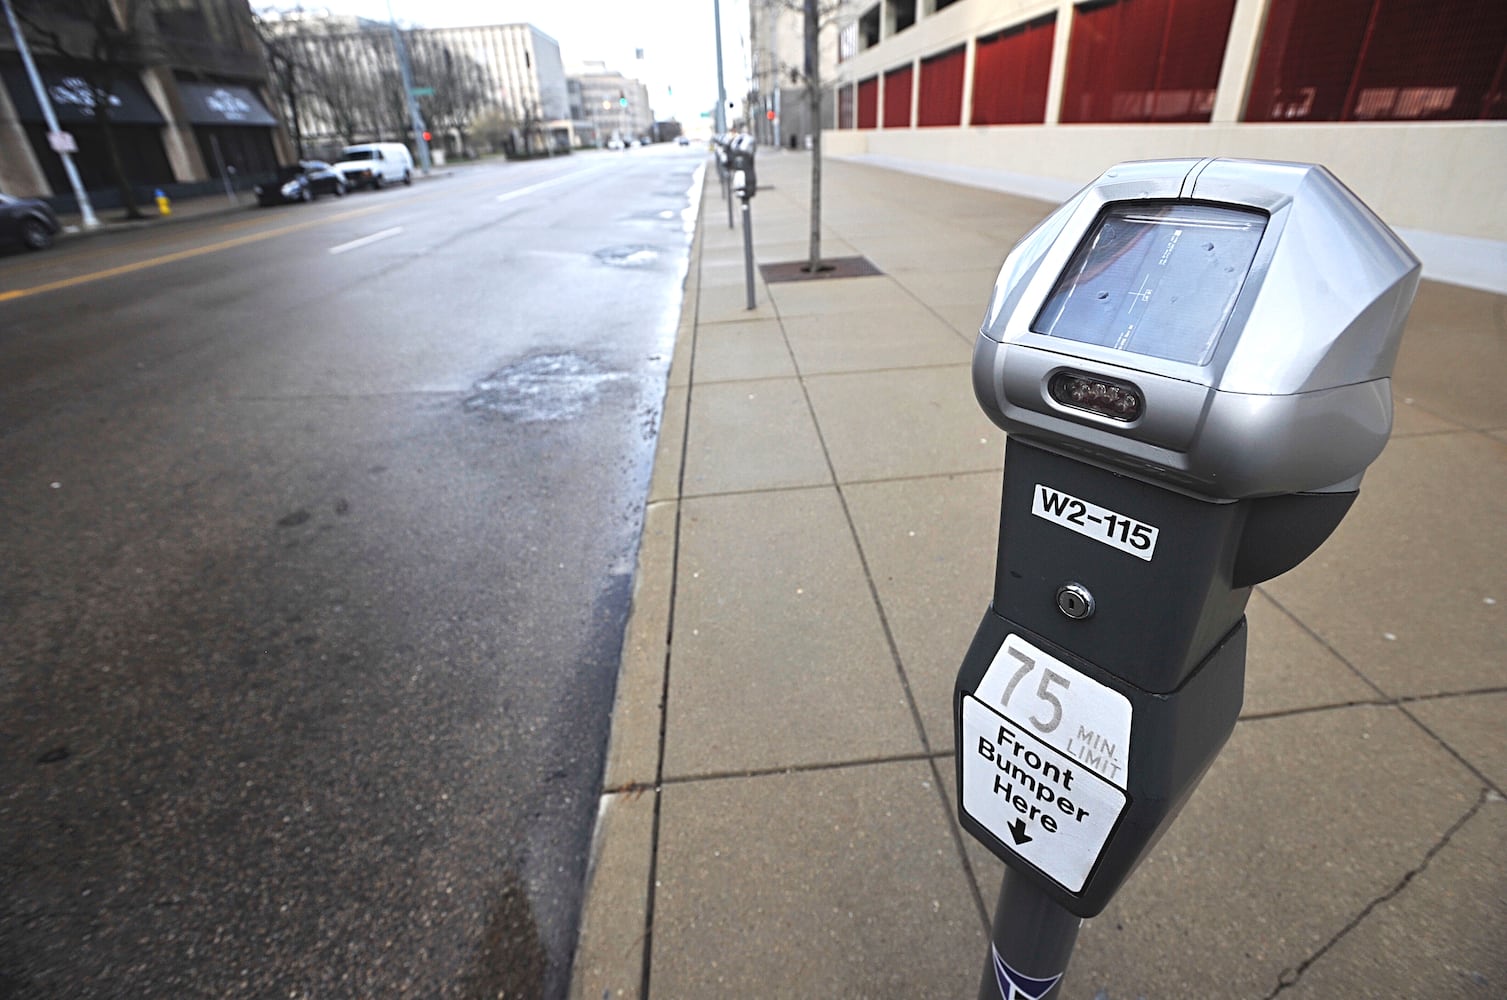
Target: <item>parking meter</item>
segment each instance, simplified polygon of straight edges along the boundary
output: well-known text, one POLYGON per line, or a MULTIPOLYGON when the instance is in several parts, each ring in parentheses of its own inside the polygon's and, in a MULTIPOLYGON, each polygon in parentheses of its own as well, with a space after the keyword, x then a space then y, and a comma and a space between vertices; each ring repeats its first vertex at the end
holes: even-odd
POLYGON ((750 135, 744 134, 734 138, 728 146, 728 168, 731 172, 733 188, 736 193, 745 203, 756 194, 757 185, 754 161, 757 141, 750 135))
POLYGON ((1247 601, 1253 586, 1297 566, 1339 525, 1391 430, 1390 376, 1421 266, 1400 240, 1322 166, 1220 159, 1125 163, 1111 169, 1047 217, 1012 250, 1002 266, 975 348, 972 372, 977 400, 1007 435, 994 596, 960 668, 953 696, 960 822, 1009 866, 982 995, 1046 997, 1060 978, 1080 919, 1098 914, 1167 827, 1233 730, 1243 697, 1247 601), (1008 952, 1021 935, 1035 935, 1034 953, 1008 952))
POLYGON ((756 308, 756 301, 750 203, 757 189, 754 161, 756 142, 751 135, 741 134, 732 138, 727 147, 728 167, 731 178, 731 191, 736 193, 740 199, 743 229, 745 268, 746 309, 752 310, 756 308))

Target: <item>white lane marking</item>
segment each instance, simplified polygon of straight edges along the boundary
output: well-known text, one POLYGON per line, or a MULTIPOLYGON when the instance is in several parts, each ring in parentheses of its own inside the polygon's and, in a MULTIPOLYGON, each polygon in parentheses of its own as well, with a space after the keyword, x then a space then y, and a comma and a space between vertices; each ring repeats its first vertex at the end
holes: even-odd
POLYGON ((329 254, 336 255, 368 245, 399 234, 404 231, 402 226, 387 229, 328 249, 329 254))
POLYGON ((495 200, 500 203, 505 202, 580 176, 584 174, 596 171, 588 169, 576 171, 496 196, 495 200))

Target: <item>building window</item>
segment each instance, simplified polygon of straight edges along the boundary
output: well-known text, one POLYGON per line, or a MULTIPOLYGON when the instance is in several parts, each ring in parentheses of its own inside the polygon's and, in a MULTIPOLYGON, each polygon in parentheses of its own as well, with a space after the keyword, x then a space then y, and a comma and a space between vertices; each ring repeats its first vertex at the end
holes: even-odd
POLYGON ((883 128, 908 128, 911 124, 911 112, 913 69, 912 65, 906 65, 884 73, 884 95, 883 128))
POLYGON ((916 5, 915 0, 889 0, 888 4, 893 20, 892 34, 905 30, 914 25, 916 20, 916 5))
POLYGON ((1272 0, 1244 117, 1249 121, 1467 120, 1507 118, 1507 5, 1498 0, 1442 0, 1422 8, 1405 0, 1334 0, 1318 5, 1291 0, 1272 0))
POLYGON ((872 129, 877 127, 878 121, 878 77, 871 77, 859 82, 857 86, 857 129, 872 129))
POLYGON ((855 126, 854 87, 844 86, 838 90, 838 129, 851 129, 855 126))
POLYGON ((958 46, 951 50, 922 60, 920 73, 917 124, 924 127, 961 125, 963 88, 965 68, 965 46, 958 46))
POLYGON ((1065 123, 1112 122, 1209 122, 1236 0, 1109 0, 1075 7, 1060 120, 1065 123))
POLYGON ((978 39, 976 44, 971 124, 984 125, 1042 123, 1045 118, 1056 18, 1054 13, 992 35, 978 39))
POLYGON ((880 16, 881 10, 879 5, 875 5, 863 14, 858 20, 858 47, 860 51, 870 48, 878 44, 880 40, 880 16))

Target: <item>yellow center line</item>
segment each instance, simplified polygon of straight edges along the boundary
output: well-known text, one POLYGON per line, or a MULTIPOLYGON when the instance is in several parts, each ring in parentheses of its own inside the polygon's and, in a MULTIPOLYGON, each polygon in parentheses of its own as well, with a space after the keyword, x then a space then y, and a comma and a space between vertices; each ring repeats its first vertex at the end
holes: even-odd
POLYGON ((393 206, 387 205, 375 205, 328 217, 277 228, 170 253, 118 266, 11 291, 0 292, 0 302, 7 301, 95 282, 241 246, 339 221, 366 215, 393 206))
MULTIPOLYGON (((491 186, 497 182, 488 177, 459 188, 429 192, 406 199, 399 203, 386 202, 337 214, 157 256, 126 264, 0 293, 0 302, 7 301, 83 285, 245 245, 327 224, 334 223, 450 193, 462 193, 491 186)), ((257 223, 262 220, 238 220, 216 228, 222 231, 241 228, 257 223)))

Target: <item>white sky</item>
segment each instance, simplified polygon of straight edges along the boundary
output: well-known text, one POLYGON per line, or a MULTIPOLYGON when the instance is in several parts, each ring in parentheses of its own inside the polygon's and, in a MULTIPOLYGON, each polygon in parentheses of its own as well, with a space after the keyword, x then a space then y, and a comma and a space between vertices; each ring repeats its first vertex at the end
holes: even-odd
MULTIPOLYGON (((674 117, 684 123, 694 123, 716 104, 716 65, 713 0, 391 0, 392 11, 400 23, 430 28, 527 22, 557 40, 568 74, 584 61, 604 61, 610 69, 641 80, 648 88, 651 104, 658 118, 674 117), (636 48, 645 51, 641 61, 635 57, 636 48)), ((720 0, 725 86, 729 100, 737 100, 747 87, 748 0, 720 0)), ((253 0, 253 7, 327 9, 386 21, 388 14, 388 0, 253 0)))

